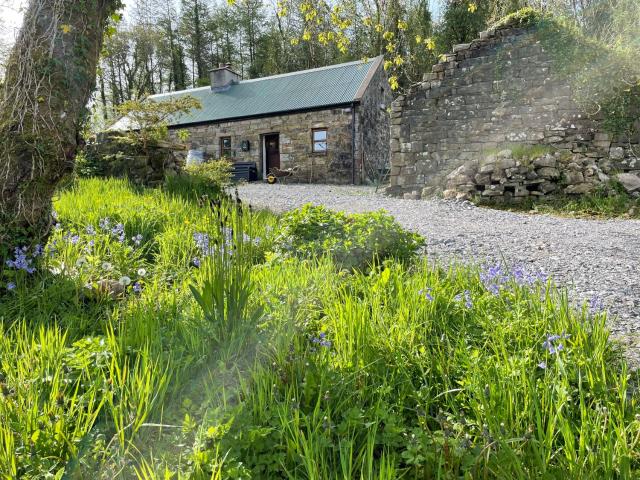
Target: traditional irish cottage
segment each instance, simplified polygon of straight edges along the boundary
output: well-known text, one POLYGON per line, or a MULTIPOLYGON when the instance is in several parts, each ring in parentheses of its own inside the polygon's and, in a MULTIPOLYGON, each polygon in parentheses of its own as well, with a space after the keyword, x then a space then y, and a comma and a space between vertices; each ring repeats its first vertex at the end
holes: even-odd
POLYGON ((294 180, 302 182, 359 183, 369 171, 389 165, 389 124, 387 110, 391 102, 391 94, 382 64, 382 57, 262 78, 243 80, 226 64, 210 71, 211 86, 151 96, 151 100, 157 101, 181 95, 192 95, 201 102, 202 107, 172 120, 169 127, 171 136, 176 136, 178 130, 185 129, 190 132, 189 141, 213 158, 227 157, 234 162, 255 162, 261 179, 273 170, 295 169, 294 180))

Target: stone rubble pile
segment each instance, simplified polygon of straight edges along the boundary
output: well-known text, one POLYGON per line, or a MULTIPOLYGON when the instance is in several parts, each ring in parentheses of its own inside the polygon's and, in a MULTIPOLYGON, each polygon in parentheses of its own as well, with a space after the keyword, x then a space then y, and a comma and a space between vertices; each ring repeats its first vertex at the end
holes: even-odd
POLYGON ((549 153, 532 158, 525 156, 515 158, 512 150, 506 149, 494 155, 489 155, 479 161, 470 161, 457 168, 446 177, 446 188, 443 193, 444 199, 470 200, 479 198, 498 203, 518 202, 528 197, 543 197, 549 195, 576 195, 592 193, 601 188, 610 189, 610 180, 618 180, 632 196, 640 196, 640 172, 613 174, 610 162, 604 161, 598 162, 597 159, 563 151, 549 153))

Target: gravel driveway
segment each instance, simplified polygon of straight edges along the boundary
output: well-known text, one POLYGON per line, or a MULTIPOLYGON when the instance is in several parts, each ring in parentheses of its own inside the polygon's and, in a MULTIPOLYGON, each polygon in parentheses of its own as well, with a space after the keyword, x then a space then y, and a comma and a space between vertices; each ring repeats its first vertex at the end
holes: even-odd
POLYGON ((530 215, 475 207, 467 203, 457 203, 440 200, 408 200, 386 197, 367 187, 312 185, 272 185, 253 183, 239 187, 240 197, 254 205, 280 212, 298 207, 306 203, 322 204, 332 209, 350 212, 360 212, 384 209, 394 216, 404 227, 420 233, 427 238, 427 255, 442 262, 455 260, 480 262, 504 258, 509 265, 522 264, 551 275, 557 283, 568 288, 573 299, 580 301, 598 297, 612 313, 610 327, 615 337, 624 343, 634 364, 639 365, 640 355, 640 220, 591 220, 560 218, 547 215, 530 215))

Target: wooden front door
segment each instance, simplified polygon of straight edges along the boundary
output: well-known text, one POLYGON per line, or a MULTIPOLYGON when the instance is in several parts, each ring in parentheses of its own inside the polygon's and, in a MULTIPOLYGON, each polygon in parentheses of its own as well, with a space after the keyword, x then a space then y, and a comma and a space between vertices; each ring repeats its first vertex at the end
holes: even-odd
POLYGON ((279 135, 280 134, 269 134, 265 136, 265 148, 266 170, 267 173, 271 173, 273 168, 279 169, 280 167, 279 135))

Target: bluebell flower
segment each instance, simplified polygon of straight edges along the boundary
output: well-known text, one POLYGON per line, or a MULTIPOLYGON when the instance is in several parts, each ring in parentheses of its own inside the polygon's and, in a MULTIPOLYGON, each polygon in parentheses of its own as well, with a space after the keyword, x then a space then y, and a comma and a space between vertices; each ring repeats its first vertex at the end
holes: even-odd
POLYGON ((143 239, 143 236, 140 234, 134 235, 136 236, 131 237, 131 239, 134 243, 138 247, 141 243, 143 239))
POLYGON ((550 354, 556 354, 564 349, 564 347, 560 340, 569 338, 570 335, 563 333, 559 335, 558 334, 548 335, 546 339, 542 344, 543 348, 547 349, 550 354))
POLYGON ((52 213, 52 218, 57 220, 58 219, 58 215, 56 211, 54 210, 52 210, 51 215, 52 213))
POLYGON ((73 235, 69 237, 69 241, 72 245, 76 245, 79 242, 80 238, 78 235, 73 235))
POLYGON ((54 228, 57 232, 58 231, 62 229, 62 225, 60 223, 56 223, 54 226, 54 228))
POLYGON ((545 361, 541 361, 543 362, 538 363, 538 367, 544 370, 545 369, 547 368, 547 363, 545 361))
POLYGON ((601 312, 605 309, 604 303, 602 301, 599 296, 596 295, 590 299, 589 306, 589 312, 592 316, 601 312))
POLYGON ((326 338, 326 333, 322 332, 317 336, 319 337, 314 337, 311 339, 312 343, 317 344, 323 347, 327 348, 331 347, 332 344, 333 343, 326 338))
POLYGON ((104 230, 109 230, 110 228, 110 221, 109 217, 106 217, 100 220, 99 221, 99 227, 104 230))
POLYGON ((96 234, 94 233, 96 233, 95 229, 93 225, 87 225, 85 228, 85 230, 86 234, 91 236, 96 234))
POLYGON ((142 291, 142 284, 139 282, 135 282, 132 288, 134 293, 141 293, 142 291))
POLYGON ((14 251, 14 260, 9 259, 5 262, 8 268, 12 268, 18 270, 22 270, 30 274, 36 271, 32 264, 32 259, 27 257, 27 247, 21 247, 23 248, 16 247, 14 251))
POLYGON ((6 286, 6 289, 9 291, 11 291, 15 289, 16 288, 16 284, 13 282, 8 282, 6 286))
POLYGON ((469 290, 465 290, 464 292, 465 300, 465 306, 467 309, 471 309, 473 307, 472 296, 471 298, 471 293, 469 290))
POLYGON ((457 294, 454 298, 454 299, 457 303, 461 303, 464 298, 465 303, 465 307, 470 310, 473 306, 472 298, 471 297, 471 293, 469 290, 465 290, 463 293, 457 294))
POLYGON ((33 258, 34 257, 42 256, 44 251, 44 247, 40 244, 36 244, 34 248, 33 254, 33 258))
POLYGON ((425 297, 426 300, 431 301, 434 299, 431 293, 432 293, 432 288, 425 288, 427 289, 422 289, 418 291, 418 294, 425 297))
POLYGON ((117 237, 117 239, 120 243, 124 242, 125 236, 124 225, 121 223, 119 223, 111 229, 111 234, 117 237))
POLYGON ((200 267, 201 265, 201 261, 199 257, 194 257, 192 260, 193 265, 196 267, 200 267))

